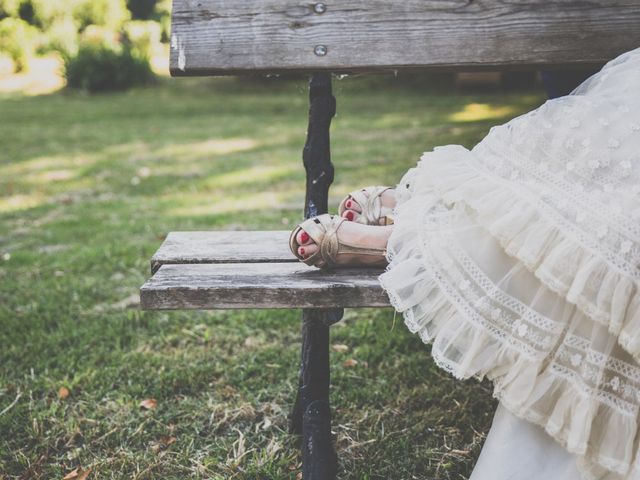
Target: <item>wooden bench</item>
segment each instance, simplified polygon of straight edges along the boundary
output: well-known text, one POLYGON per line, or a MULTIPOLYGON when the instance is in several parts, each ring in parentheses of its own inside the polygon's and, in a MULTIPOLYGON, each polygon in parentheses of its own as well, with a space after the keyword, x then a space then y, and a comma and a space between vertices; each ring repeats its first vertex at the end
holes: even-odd
MULTIPOLYGON (((304 214, 305 218, 327 212, 327 193, 335 172, 330 160, 329 131, 336 104, 331 89, 331 73, 358 72, 387 72, 412 69, 503 69, 528 67, 599 66, 623 52, 640 46, 640 2, 636 0, 530 0, 526 2, 507 2, 496 0, 340 0, 322 2, 295 0, 174 0, 171 43, 171 71, 173 75, 237 75, 294 72, 311 73, 309 125, 303 159, 307 175, 304 214)), ((341 318, 343 307, 381 307, 389 304, 376 280, 379 271, 367 269, 337 270, 328 274, 297 263, 287 248, 288 232, 171 232, 152 260, 152 278, 140 289, 143 309, 303 308, 302 351, 299 388, 291 418, 291 431, 302 435, 303 479, 335 479, 337 464, 331 440, 329 396, 329 326, 341 318)))
POLYGON ((377 277, 381 272, 377 269, 342 269, 331 272, 325 272, 298 262, 288 248, 289 231, 256 231, 252 232, 171 232, 152 260, 153 277, 141 288, 141 304, 144 309, 180 309, 289 308, 333 308, 338 305, 344 307, 380 307, 389 305, 389 300, 377 281, 377 277))

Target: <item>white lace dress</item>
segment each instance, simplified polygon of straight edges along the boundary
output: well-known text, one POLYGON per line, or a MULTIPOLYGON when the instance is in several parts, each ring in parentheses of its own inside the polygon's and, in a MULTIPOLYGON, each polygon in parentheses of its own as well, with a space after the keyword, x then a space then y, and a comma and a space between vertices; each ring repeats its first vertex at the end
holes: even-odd
POLYGON ((564 462, 576 459, 583 478, 609 480, 640 479, 639 428, 640 388, 640 148, 640 48, 620 56, 569 96, 549 101, 536 110, 493 129, 471 152, 460 146, 446 146, 424 155, 416 168, 409 170, 398 186, 395 226, 388 247, 390 266, 380 279, 395 308, 403 313, 407 327, 432 345, 435 362, 458 378, 489 377, 509 422, 510 414, 543 428, 552 446, 554 441, 570 454, 564 462))

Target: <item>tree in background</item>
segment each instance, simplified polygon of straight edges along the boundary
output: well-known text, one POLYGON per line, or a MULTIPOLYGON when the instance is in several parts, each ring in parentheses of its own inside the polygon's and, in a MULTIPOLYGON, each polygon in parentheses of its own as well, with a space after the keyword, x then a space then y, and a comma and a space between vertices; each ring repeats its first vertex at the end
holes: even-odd
POLYGON ((71 88, 82 88, 93 91, 126 88, 132 85, 149 82, 153 77, 149 64, 150 57, 155 46, 161 41, 168 42, 171 0, 0 0, 0 53, 6 54, 13 60, 15 71, 26 69, 29 59, 34 53, 59 52, 64 60, 68 83, 71 88), (113 74, 116 69, 122 69, 123 73, 113 74))

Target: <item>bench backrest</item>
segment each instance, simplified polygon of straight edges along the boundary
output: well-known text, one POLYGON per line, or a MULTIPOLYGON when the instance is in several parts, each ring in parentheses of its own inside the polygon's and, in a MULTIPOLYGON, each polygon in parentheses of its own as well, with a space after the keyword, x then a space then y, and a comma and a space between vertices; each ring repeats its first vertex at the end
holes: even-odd
POLYGON ((623 52, 640 46, 640 0, 325 0, 174 0, 171 45, 171 70, 173 75, 227 75, 288 72, 350 72, 445 68, 467 69, 479 67, 495 68, 602 64, 623 52))

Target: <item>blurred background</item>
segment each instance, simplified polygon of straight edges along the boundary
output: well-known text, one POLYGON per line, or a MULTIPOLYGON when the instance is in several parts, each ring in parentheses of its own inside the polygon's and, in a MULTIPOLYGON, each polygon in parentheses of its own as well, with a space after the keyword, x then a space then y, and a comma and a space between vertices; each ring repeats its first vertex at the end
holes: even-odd
MULTIPOLYGON (((146 313, 139 310, 137 290, 149 275, 149 258, 170 230, 291 229, 301 219, 305 176, 301 161, 307 119, 307 85, 304 77, 206 78, 170 79, 167 74, 170 0, 0 0, 0 479, 172 478, 297 479, 300 465, 295 437, 288 435, 286 418, 297 382, 300 314, 295 311, 267 311, 146 313)), ((427 348, 400 323, 391 310, 350 310, 332 332, 332 396, 335 437, 341 465, 340 479, 465 479, 474 464, 495 408, 488 384, 455 381, 432 364, 427 348)), ((339 110, 331 131, 336 178, 331 191, 332 208, 351 190, 370 184, 394 184, 424 151, 449 142, 472 147, 490 128, 539 105, 546 99, 535 72, 486 73, 343 76, 333 82, 339 110)))

